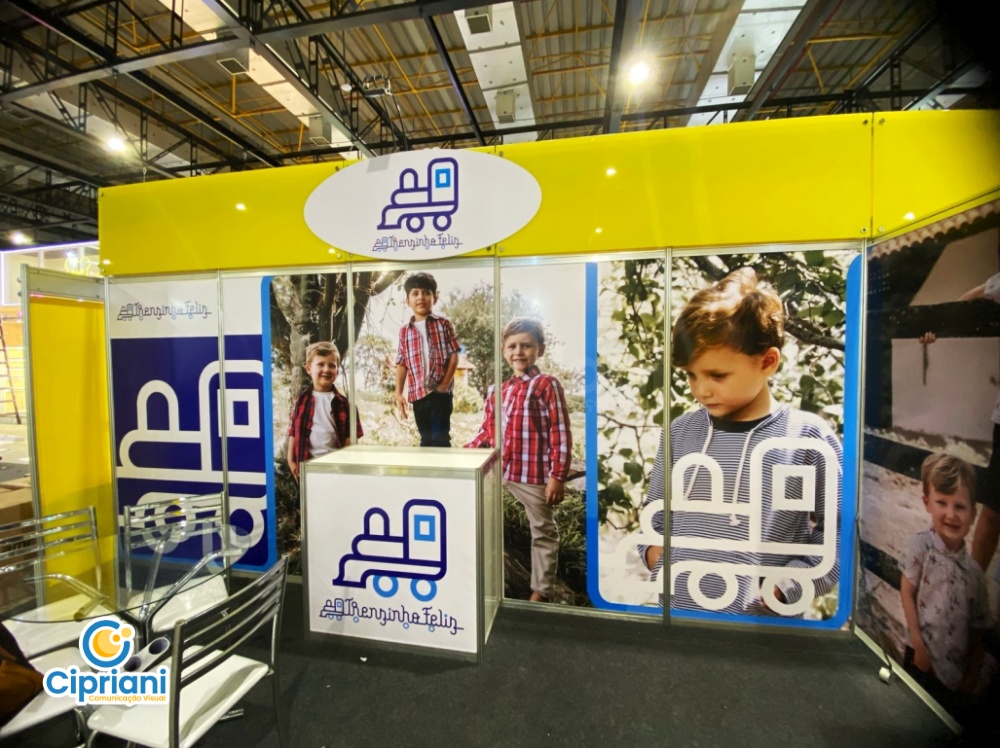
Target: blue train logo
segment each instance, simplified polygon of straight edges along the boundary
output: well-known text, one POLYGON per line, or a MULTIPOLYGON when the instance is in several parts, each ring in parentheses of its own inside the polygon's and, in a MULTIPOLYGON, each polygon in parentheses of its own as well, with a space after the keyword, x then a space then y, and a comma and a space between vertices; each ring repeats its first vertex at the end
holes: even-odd
POLYGON ((396 594, 401 579, 409 581, 411 593, 419 601, 428 602, 437 595, 437 583, 447 573, 446 536, 447 526, 446 511, 440 502, 430 499, 411 499, 403 506, 401 534, 391 534, 389 515, 384 509, 371 508, 365 514, 363 531, 354 537, 350 551, 340 559, 338 576, 331 583, 336 586, 365 588, 371 579, 371 587, 380 597, 389 598, 396 594))
POLYGON ((410 168, 404 169, 399 176, 399 187, 392 192, 389 204, 383 208, 381 221, 376 228, 380 230, 399 229, 403 224, 410 233, 417 233, 423 230, 426 220, 430 220, 437 231, 445 231, 451 227, 453 214, 457 211, 459 202, 458 183, 458 164, 455 158, 448 157, 434 158, 428 163, 426 184, 420 185, 417 170, 410 168))

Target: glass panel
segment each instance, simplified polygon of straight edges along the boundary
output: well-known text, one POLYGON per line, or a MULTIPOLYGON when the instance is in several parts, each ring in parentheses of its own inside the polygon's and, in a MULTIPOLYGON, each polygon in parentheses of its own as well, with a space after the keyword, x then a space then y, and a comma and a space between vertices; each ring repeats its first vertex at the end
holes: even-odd
POLYGON ((587 586, 587 525, 584 411, 588 264, 526 264, 501 265, 503 374, 502 405, 503 428, 504 597, 522 600, 537 599, 574 606, 591 606, 587 586))
POLYGON ((640 532, 642 501, 649 492, 651 480, 658 480, 662 494, 663 474, 654 479, 652 467, 662 429, 664 414, 664 351, 666 263, 663 252, 646 257, 591 264, 586 286, 593 301, 588 307, 588 329, 596 357, 588 357, 588 433, 595 447, 587 455, 589 535, 592 602, 600 609, 662 615, 658 603, 661 584, 651 576, 642 559, 646 544, 662 545, 662 535, 652 541, 640 532))
POLYGON ((238 538, 247 545, 245 552, 233 557, 239 569, 266 570, 277 560, 276 549, 273 492, 274 476, 272 453, 271 412, 272 400, 267 387, 270 371, 264 369, 272 362, 269 341, 264 341, 265 320, 269 320, 269 279, 257 277, 222 278, 223 322, 225 338, 225 411, 226 463, 229 521, 243 532, 238 538))
POLYGON ((984 719, 991 657, 977 656, 976 641, 984 639, 989 652, 989 619, 997 615, 998 535, 1000 531, 1000 491, 997 486, 1000 360, 1000 263, 997 252, 1000 235, 1000 202, 995 201, 874 246, 869 255, 865 386, 866 394, 857 625, 954 717, 967 725, 984 719))
MULTIPOLYGON (((127 506, 158 502, 174 498, 218 493, 223 490, 223 460, 220 430, 219 301, 216 277, 111 283, 109 288, 112 394, 114 409, 115 474, 119 515, 127 506)), ((201 559, 201 545, 192 541, 174 553, 174 557, 201 559)))
POLYGON ((491 264, 412 271, 395 270, 355 273, 356 319, 357 341, 353 357, 357 367, 358 410, 365 433, 364 444, 395 446, 464 446, 476 436, 482 420, 484 398, 493 381, 495 346, 494 333, 493 269, 491 264), (458 350, 450 398, 431 392, 445 373, 447 351, 457 344, 458 350), (411 294, 428 283, 425 278, 408 296, 406 285, 415 275, 430 274, 437 292, 417 301, 411 294), (427 345, 415 317, 429 313, 448 321, 426 327, 427 345), (397 401, 397 364, 400 359, 407 362, 404 381, 397 401), (422 382, 412 374, 419 367, 421 371, 422 382))
MULTIPOLYGON (((269 314, 269 355, 270 407, 272 414, 273 495, 277 553, 290 556, 289 574, 301 575, 301 520, 300 471, 302 462, 346 445, 351 441, 348 399, 350 395, 351 335, 348 322, 348 276, 344 271, 275 276, 265 279, 269 314), (339 421, 332 425, 332 414, 323 430, 308 415, 315 391, 324 392, 332 413, 340 413, 339 421)), ((368 278, 365 282, 377 283, 379 278, 368 278)), ((367 433, 369 424, 363 423, 362 432, 367 433)))
MULTIPOLYGON (((672 616, 708 620, 824 627, 842 627, 849 616, 851 584, 839 585, 842 573, 850 574, 851 549, 839 543, 842 527, 853 527, 853 470, 845 477, 842 442, 845 422, 845 334, 857 329, 847 324, 847 273, 856 252, 784 251, 673 258, 672 347, 670 448, 672 616)), ((853 413, 848 433, 857 433, 853 413)))

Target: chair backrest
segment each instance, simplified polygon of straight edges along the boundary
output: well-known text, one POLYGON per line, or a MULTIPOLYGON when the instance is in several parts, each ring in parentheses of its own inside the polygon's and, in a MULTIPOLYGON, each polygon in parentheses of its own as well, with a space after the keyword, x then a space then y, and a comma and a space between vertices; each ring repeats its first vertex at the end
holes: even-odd
MULTIPOLYGON (((23 576, 18 573, 31 568, 37 580, 45 578, 62 579, 73 587, 78 586, 78 581, 68 575, 40 573, 39 565, 73 554, 86 553, 93 558, 88 565, 94 569, 96 588, 101 589, 102 584, 95 508, 91 506, 83 509, 0 525, 0 576, 6 580, 15 580, 12 585, 16 587, 23 576)), ((10 597, 5 592, 3 609, 8 610, 28 601, 17 596, 10 597)), ((35 594, 40 594, 41 587, 35 586, 35 594)))
MULTIPOLYGON (((128 590, 133 590, 133 564, 135 556, 147 552, 160 558, 170 553, 170 546, 198 537, 204 538, 208 542, 208 536, 218 534, 225 520, 223 516, 223 494, 218 493, 188 497, 180 497, 138 504, 125 507, 121 519, 124 537, 125 573, 125 585, 128 590)), ((207 554, 207 550, 203 548, 199 558, 207 554)), ((192 558, 191 563, 197 562, 198 558, 192 558)))
POLYGON ((90 546, 97 553, 97 526, 95 508, 91 506, 83 509, 0 525, 0 575, 25 568, 39 559, 51 560, 79 551, 82 546, 90 546))
POLYGON ((254 581, 215 606, 187 620, 180 620, 173 628, 170 679, 170 745, 179 745, 179 715, 181 692, 184 687, 207 674, 227 661, 256 633, 267 625, 271 627, 270 658, 268 664, 272 671, 276 671, 282 607, 287 571, 287 557, 283 556, 276 564, 254 581))

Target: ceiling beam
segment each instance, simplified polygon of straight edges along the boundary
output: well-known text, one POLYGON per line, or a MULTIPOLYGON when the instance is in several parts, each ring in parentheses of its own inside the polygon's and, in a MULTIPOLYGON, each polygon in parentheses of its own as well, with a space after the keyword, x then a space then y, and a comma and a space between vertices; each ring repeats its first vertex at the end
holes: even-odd
POLYGON ((849 92, 853 95, 848 99, 838 104, 829 114, 835 114, 847 111, 855 105, 858 99, 867 95, 867 89, 890 68, 893 61, 904 54, 940 20, 938 14, 932 14, 886 52, 881 61, 849 92))
MULTIPOLYGON (((145 72, 133 71, 128 76, 155 93, 214 132, 259 160, 271 166, 276 166, 279 162, 268 153, 241 135, 227 128, 145 72)), ((27 0, 10 0, 21 12, 27 12, 25 8, 31 9, 31 17, 38 19, 43 25, 92 55, 105 60, 114 58, 112 52, 73 27, 39 8, 27 0)), ((72 64, 54 55, 50 55, 48 59, 72 70, 72 64)), ((16 45, 22 45, 23 39, 10 40, 16 45)), ((15 90, 24 91, 26 87, 15 90)))
POLYGON ((738 114, 736 120, 752 120, 760 109, 768 102, 769 97, 779 89, 788 73, 802 58, 810 42, 819 32, 840 6, 843 0, 809 0, 799 13, 778 49, 756 81, 747 100, 749 107, 738 114))
MULTIPOLYGON (((200 0, 224 22, 229 30, 273 67, 318 113, 355 146, 358 151, 369 157, 374 157, 374 153, 362 142, 357 132, 353 131, 342 119, 340 114, 308 84, 302 80, 295 70, 268 44, 260 41, 232 12, 227 4, 218 0, 200 0)), ((297 40, 293 39, 288 42, 295 45, 297 40)))
MULTIPOLYGON (((752 105, 749 101, 681 107, 662 110, 631 112, 621 115, 621 123, 641 123, 680 118, 697 114, 747 110, 752 105)), ((540 136, 553 130, 588 129, 597 126, 603 127, 604 116, 552 122, 542 122, 527 126, 482 131, 483 137, 488 140, 512 134, 539 132, 540 136)), ((817 106, 846 101, 852 96, 851 92, 846 92, 770 99, 767 104, 768 108, 784 109, 807 106, 817 106)), ((452 144, 476 138, 471 130, 441 135, 411 138, 410 143, 414 146, 428 146, 452 144)), ((324 148, 286 153, 281 156, 282 160, 289 160, 314 158, 338 152, 336 148, 324 148)), ((893 96, 911 97, 915 98, 927 94, 925 89, 870 92, 870 99, 888 99, 893 96)), ((951 87, 942 91, 937 95, 952 95, 967 94, 980 89, 951 87)), ((371 143, 372 148, 391 148, 393 143, 371 143)))
POLYGON ((925 95, 912 101, 902 108, 903 110, 918 109, 928 104, 950 87, 957 83, 959 80, 978 67, 978 63, 972 59, 968 59, 957 66, 938 81, 927 91, 925 95))
POLYGON ((477 141, 480 147, 486 145, 484 138, 470 102, 459 79, 458 74, 448 53, 447 48, 432 17, 426 16, 425 22, 440 58, 446 69, 453 88, 457 95, 477 141))
MULTIPOLYGON (((9 3, 31 19, 63 36, 70 30, 87 42, 88 47, 81 45, 79 39, 70 39, 102 61, 95 67, 65 76, 47 81, 34 82, 26 86, 0 93, 1 102, 112 76, 117 72, 128 74, 166 64, 219 54, 250 46, 250 39, 241 37, 188 44, 176 49, 161 51, 133 58, 114 57, 57 17, 28 0, 9 0, 9 3)), ((317 36, 376 25, 423 18, 481 6, 485 0, 441 0, 430 2, 412 2, 358 11, 334 17, 318 19, 262 30, 255 35, 256 41, 263 46, 304 37, 317 36)))
MULTIPOLYGON (((744 4, 743 0, 728 3, 719 16, 708 49, 703 55, 698 67, 698 72, 688 100, 688 105, 693 105, 700 99, 708 84, 709 79, 713 74, 723 49, 735 26, 744 4)), ((684 117, 678 125, 682 127, 687 126, 689 117, 684 117)))
POLYGON ((44 154, 28 147, 0 136, 0 153, 4 153, 24 163, 41 167, 50 170, 95 187, 106 187, 112 184, 104 178, 83 173, 78 165, 70 163, 50 154, 44 154))
POLYGON ((608 74, 608 81, 605 102, 605 113, 603 123, 604 134, 619 132, 621 119, 624 109, 624 96, 620 85, 622 56, 632 54, 635 50, 635 44, 643 15, 644 0, 617 0, 615 14, 608 74))
MULTIPOLYGON (((315 40, 326 54, 330 61, 344 76, 357 94, 375 114, 382 125, 394 133, 399 139, 403 141, 403 133, 396 126, 392 119, 391 114, 373 98, 366 98, 362 96, 363 82, 343 55, 330 40, 329 36, 324 34, 310 37, 315 40)), ((309 12, 299 0, 285 0, 287 7, 291 9, 300 20, 306 20, 311 19, 309 12)), ((358 131, 363 141, 364 128, 358 131)), ((351 123, 348 115, 349 124, 360 127, 360 123, 351 123)), ((340 96, 339 91, 334 90, 334 94, 340 96)))

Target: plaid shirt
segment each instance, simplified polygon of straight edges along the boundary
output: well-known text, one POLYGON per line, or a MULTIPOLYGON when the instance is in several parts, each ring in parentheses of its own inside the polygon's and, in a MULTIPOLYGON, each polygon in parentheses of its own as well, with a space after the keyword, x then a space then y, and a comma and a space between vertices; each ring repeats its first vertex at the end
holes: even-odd
POLYGON ((427 316, 426 325, 429 359, 426 382, 421 375, 424 370, 423 353, 420 334, 415 324, 415 317, 411 316, 410 321, 401 328, 396 363, 405 367, 407 371, 408 401, 413 402, 427 396, 444 378, 450 356, 458 353, 460 348, 452 323, 446 318, 432 313, 427 316))
MULTIPOLYGON (((512 377, 502 385, 503 426, 502 431, 502 470, 504 479, 515 482, 538 485, 545 484, 550 477, 565 481, 570 468, 572 440, 568 413, 561 384, 555 377, 541 373, 534 365, 524 375, 512 377)), ((491 386, 486 399, 484 421, 476 437, 465 446, 473 448, 493 446, 494 432, 494 391, 491 386)))
MULTIPOLYGON (((297 397, 292 409, 288 435, 295 438, 296 461, 301 463, 311 458, 310 447, 310 438, 315 406, 312 387, 307 387, 301 391, 297 397)), ((340 393, 334 385, 331 413, 336 429, 335 442, 331 451, 341 448, 344 440, 349 438, 349 414, 350 410, 348 398, 340 393)), ((363 434, 360 418, 356 417, 357 429, 357 437, 361 438, 363 434)))

